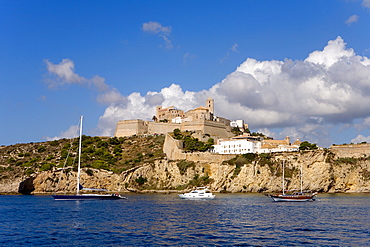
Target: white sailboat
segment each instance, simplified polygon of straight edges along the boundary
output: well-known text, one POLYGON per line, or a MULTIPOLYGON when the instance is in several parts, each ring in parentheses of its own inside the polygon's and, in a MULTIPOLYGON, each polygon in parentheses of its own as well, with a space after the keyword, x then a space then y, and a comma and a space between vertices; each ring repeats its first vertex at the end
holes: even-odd
POLYGON ((284 164, 285 160, 283 160, 282 169, 282 193, 276 194, 266 194, 266 196, 270 197, 273 201, 277 202, 284 201, 288 201, 290 202, 297 201, 301 202, 306 201, 315 201, 316 199, 317 193, 306 192, 302 190, 303 186, 302 173, 302 165, 301 163, 300 178, 300 192, 294 192, 290 194, 286 194, 285 191, 285 179, 284 175, 285 171, 284 168, 285 168, 284 164))
POLYGON ((83 116, 81 116, 80 119, 80 129, 79 142, 78 163, 77 186, 76 184, 77 189, 77 193, 73 195, 60 195, 54 194, 53 197, 56 200, 111 200, 122 199, 126 199, 128 198, 122 196, 117 193, 113 194, 84 194, 80 193, 82 189, 83 190, 84 190, 107 191, 103 189, 95 189, 83 188, 80 184, 81 162, 81 158, 82 136, 82 124, 83 116))

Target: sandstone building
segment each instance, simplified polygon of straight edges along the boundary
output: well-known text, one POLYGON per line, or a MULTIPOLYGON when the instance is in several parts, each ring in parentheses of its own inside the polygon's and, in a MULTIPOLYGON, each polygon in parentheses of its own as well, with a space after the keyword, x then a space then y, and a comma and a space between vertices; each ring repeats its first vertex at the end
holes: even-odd
POLYGON ((153 121, 145 121, 140 119, 130 120, 123 120, 118 122, 116 127, 115 136, 120 137, 136 135, 142 135, 165 134, 172 132, 176 129, 183 131, 190 131, 194 132, 193 136, 203 141, 207 141, 209 137, 214 138, 217 142, 212 151, 213 153, 226 154, 261 153, 293 151, 298 151, 299 143, 295 143, 291 146, 289 136, 284 140, 272 140, 251 136, 248 134, 239 136, 235 136, 232 132, 232 127, 238 127, 243 133, 249 126, 242 120, 231 121, 227 119, 220 117, 214 115, 214 101, 211 97, 206 100, 206 107, 202 106, 185 112, 172 106, 165 108, 161 106, 156 106, 156 114, 153 118, 153 121))
POLYGON ((165 108, 161 106, 156 106, 156 114, 153 118, 153 121, 146 121, 138 119, 134 120, 123 120, 118 122, 116 127, 115 136, 120 137, 135 135, 152 134, 165 134, 172 131, 177 128, 183 131, 193 131, 198 134, 200 138, 206 133, 215 139, 222 138, 229 138, 233 136, 231 131, 232 127, 230 125, 231 121, 221 117, 214 116, 214 101, 211 97, 206 100, 206 106, 201 106, 195 109, 185 112, 181 110, 177 109, 173 106, 165 108))

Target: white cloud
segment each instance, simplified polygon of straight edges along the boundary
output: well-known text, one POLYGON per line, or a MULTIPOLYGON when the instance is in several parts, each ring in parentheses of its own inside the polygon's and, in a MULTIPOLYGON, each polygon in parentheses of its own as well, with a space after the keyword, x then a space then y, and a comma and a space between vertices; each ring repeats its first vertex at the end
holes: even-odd
POLYGON ((102 104, 107 104, 107 105, 119 103, 121 104, 127 102, 127 98, 122 95, 117 89, 113 88, 110 90, 106 91, 98 96, 96 101, 102 104))
MULTIPOLYGON (((251 130, 259 129, 267 132, 275 138, 284 138, 288 136, 317 143, 324 146, 331 145, 331 131, 345 125, 360 130, 370 125, 370 97, 370 60, 366 57, 356 55, 353 49, 347 48, 342 38, 338 37, 334 40, 329 41, 323 50, 313 51, 304 61, 295 61, 287 59, 283 61, 259 61, 249 58, 223 80, 208 89, 197 92, 183 91, 180 85, 173 84, 156 92, 149 92, 143 96, 138 93, 133 93, 126 97, 113 89, 109 89, 107 94, 101 94, 98 100, 109 104, 104 113, 100 118, 96 134, 101 135, 113 135, 117 121, 129 119, 141 119, 150 120, 155 114, 155 105, 161 105, 165 107, 174 106, 185 111, 204 105, 207 98, 211 97, 215 99, 215 114, 232 120, 241 119, 248 123, 251 130), (354 125, 354 121, 361 122, 362 118, 362 123, 354 125)), ((77 82, 81 77, 73 73, 73 66, 69 65, 67 71, 69 76, 60 76, 61 79, 74 78, 77 82)))
POLYGON ((359 16, 357 15, 353 15, 349 17, 345 22, 346 24, 350 25, 350 24, 358 22, 359 18, 359 16))
POLYGON ((370 136, 368 136, 366 137, 360 134, 361 135, 359 135, 355 138, 351 140, 351 143, 356 143, 354 144, 365 142, 370 143, 370 136))
POLYGON ((71 125, 68 130, 65 131, 60 133, 60 135, 53 137, 46 137, 42 138, 48 141, 59 140, 57 139, 68 138, 74 138, 78 135, 79 127, 78 125, 71 125))
POLYGON ((151 22, 143 23, 142 27, 142 31, 147 33, 159 35, 164 41, 165 43, 165 47, 168 49, 174 48, 173 47, 171 40, 170 41, 169 37, 172 31, 172 27, 170 26, 163 26, 159 23, 157 22, 149 21, 151 22))
POLYGON ((321 51, 314 51, 303 61, 293 61, 287 59, 283 61, 259 61, 249 58, 223 80, 209 89, 198 92, 183 91, 179 85, 173 84, 169 87, 164 88, 159 92, 150 92, 145 97, 138 94, 131 94, 126 106, 120 108, 120 105, 110 106, 101 118, 101 129, 106 129, 109 122, 111 131, 115 128, 116 120, 136 118, 150 119, 155 113, 155 104, 149 104, 149 96, 154 95, 160 99, 155 102, 165 107, 173 105, 179 109, 188 110, 204 104, 207 97, 213 97, 215 101, 215 111, 216 115, 232 119, 244 119, 252 129, 279 129, 279 133, 273 132, 276 138, 283 138, 287 135, 297 138, 313 141, 323 145, 330 145, 330 130, 332 126, 344 123, 352 124, 353 119, 370 117, 370 111, 367 107, 370 103, 370 99, 367 95, 370 91, 370 64, 368 58, 359 56, 351 49, 347 49, 342 37, 328 42, 327 46, 321 51), (106 121, 113 118, 113 121, 106 121))
POLYGON ((75 84, 81 83, 85 80, 84 78, 77 75, 74 71, 74 62, 69 59, 63 59, 61 63, 57 64, 53 64, 48 60, 43 60, 46 64, 48 71, 50 74, 56 76, 52 79, 49 79, 47 82, 49 83, 49 87, 55 87, 66 83, 70 84, 77 83, 75 84))
POLYGON ((237 52, 238 52, 239 45, 236 43, 230 48, 232 50, 230 51, 237 52))
POLYGON ((220 59, 221 64, 222 63, 224 62, 230 57, 231 53, 236 52, 238 52, 239 45, 237 43, 233 43, 235 44, 233 45, 222 59, 220 59))
POLYGON ((75 84, 97 90, 98 94, 97 98, 97 102, 108 105, 114 103, 122 103, 126 102, 126 98, 118 92, 118 90, 107 85, 104 78, 97 76, 92 77, 94 78, 88 79, 83 77, 74 72, 74 62, 69 59, 64 59, 58 64, 54 64, 48 60, 43 60, 46 64, 49 73, 49 77, 44 80, 48 83, 49 88, 56 88, 61 86, 65 84, 75 84))
POLYGON ((143 23, 142 28, 143 31, 146 32, 150 32, 156 34, 164 34, 169 35, 171 32, 172 27, 169 26, 165 27, 161 25, 161 24, 157 22, 154 22, 150 21, 152 22, 143 23))
POLYGON ((361 131, 361 130, 368 129, 370 128, 370 117, 365 117, 367 118, 362 119, 361 123, 354 124, 354 128, 361 131))
POLYGON ((370 8, 370 0, 363 0, 362 5, 367 8, 370 8))
POLYGON ((309 56, 305 61, 320 65, 324 65, 324 66, 328 67, 332 66, 335 62, 337 62, 342 59, 347 59, 354 56, 355 55, 353 50, 351 49, 345 49, 346 44, 341 37, 337 37, 337 38, 338 39, 329 41, 327 46, 325 47, 323 51, 318 51, 312 52, 309 56))

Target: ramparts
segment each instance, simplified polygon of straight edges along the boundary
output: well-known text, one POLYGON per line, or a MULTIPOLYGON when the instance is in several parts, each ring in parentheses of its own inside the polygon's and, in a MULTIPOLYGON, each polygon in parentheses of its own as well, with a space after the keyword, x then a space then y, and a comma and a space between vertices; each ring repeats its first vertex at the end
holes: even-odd
POLYGON ((173 138, 168 134, 166 134, 165 142, 164 145, 163 150, 166 155, 167 159, 172 160, 186 160, 196 162, 202 162, 221 163, 226 160, 233 159, 236 155, 230 154, 218 154, 207 152, 202 152, 188 153, 182 151, 183 143, 181 140, 176 140, 173 138))
POLYGON ((368 156, 370 155, 370 144, 368 143, 365 143, 361 144, 356 144, 336 145, 332 145, 329 149, 339 157, 352 157, 356 158, 368 156))
POLYGON ((192 131, 199 132, 202 134, 208 134, 215 138, 229 138, 232 136, 231 127, 219 122, 206 120, 191 121, 180 123, 171 123, 159 122, 145 121, 137 119, 138 120, 128 120, 118 121, 115 134, 116 137, 122 137, 127 136, 147 134, 151 135, 156 134, 166 134, 170 132, 177 128, 183 131, 192 131))

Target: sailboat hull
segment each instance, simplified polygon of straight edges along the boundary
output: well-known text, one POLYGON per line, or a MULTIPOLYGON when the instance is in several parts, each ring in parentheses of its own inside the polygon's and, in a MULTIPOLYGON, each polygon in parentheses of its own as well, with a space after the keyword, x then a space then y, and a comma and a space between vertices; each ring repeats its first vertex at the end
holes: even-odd
POLYGON ((316 194, 314 195, 292 195, 278 194, 276 195, 266 195, 269 196, 273 201, 278 202, 298 202, 311 201, 315 201, 316 194))
POLYGON ((53 195, 53 198, 56 200, 113 200, 122 199, 126 199, 128 198, 115 194, 81 194, 79 195, 53 195))

